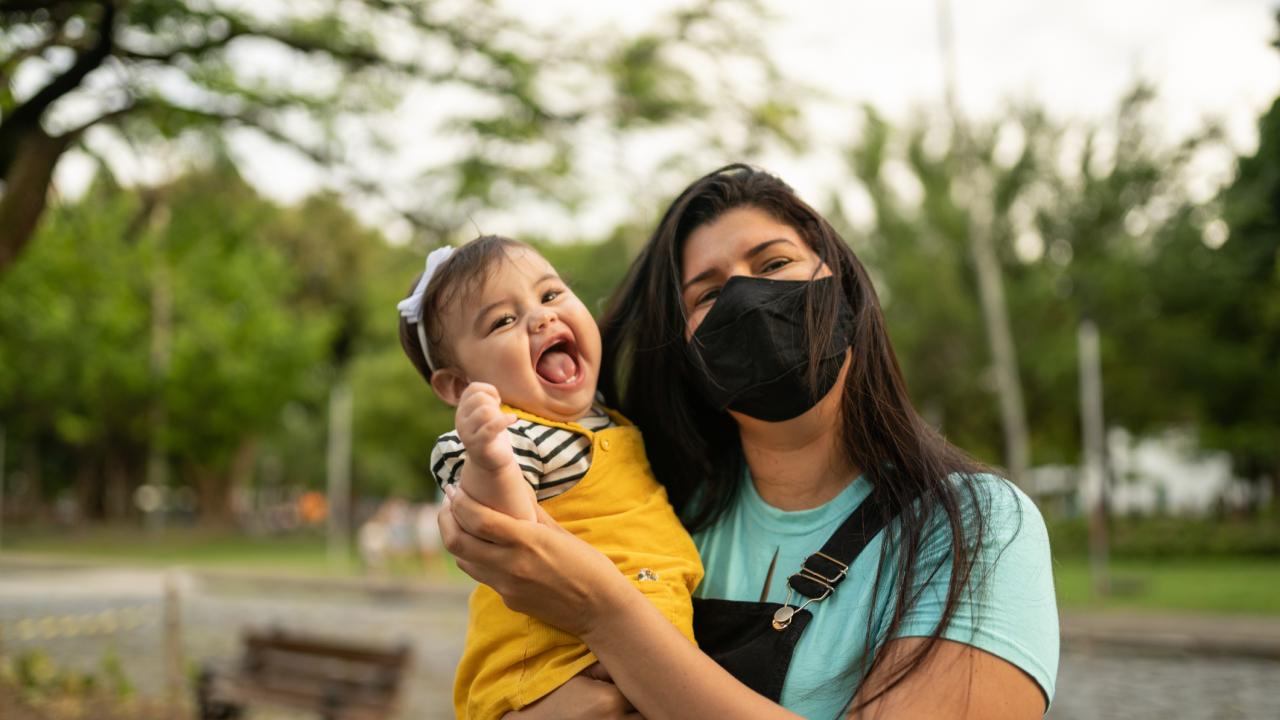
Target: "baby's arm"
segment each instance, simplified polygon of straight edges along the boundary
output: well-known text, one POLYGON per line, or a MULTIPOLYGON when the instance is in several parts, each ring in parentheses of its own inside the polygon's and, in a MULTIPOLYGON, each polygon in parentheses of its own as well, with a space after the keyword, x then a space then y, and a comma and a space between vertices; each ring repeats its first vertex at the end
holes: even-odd
POLYGON ((469 495, 489 507, 519 519, 536 521, 536 497, 533 489, 525 479, 515 457, 507 428, 516 421, 516 417, 501 410, 499 393, 488 383, 471 382, 461 395, 456 413, 457 432, 467 452, 468 459, 461 469, 460 485, 469 495))

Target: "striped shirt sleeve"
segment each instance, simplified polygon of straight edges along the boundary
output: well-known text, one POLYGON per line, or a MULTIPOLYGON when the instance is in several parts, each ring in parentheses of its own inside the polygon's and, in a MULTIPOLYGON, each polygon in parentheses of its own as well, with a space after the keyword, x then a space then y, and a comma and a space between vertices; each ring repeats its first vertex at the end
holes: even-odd
MULTIPOLYGON (((442 488, 448 484, 456 484, 461 478, 461 471, 466 461, 466 449, 455 430, 439 437, 431 454, 431 472, 438 485, 442 488)), ((537 489, 544 474, 544 468, 536 446, 525 434, 517 429, 518 423, 507 428, 515 457, 525 479, 533 487, 537 489)))
MULTIPOLYGON (((522 418, 507 428, 515 457, 527 482, 534 488, 538 501, 545 500, 565 492, 583 478, 590 469, 592 457, 592 439, 588 435, 522 418)), ((432 473, 440 487, 458 482, 466 459, 465 449, 455 430, 440 437, 433 450, 431 460, 432 473)), ((593 432, 616 426, 611 417, 601 408, 593 407, 590 414, 576 421, 586 429, 593 432)))

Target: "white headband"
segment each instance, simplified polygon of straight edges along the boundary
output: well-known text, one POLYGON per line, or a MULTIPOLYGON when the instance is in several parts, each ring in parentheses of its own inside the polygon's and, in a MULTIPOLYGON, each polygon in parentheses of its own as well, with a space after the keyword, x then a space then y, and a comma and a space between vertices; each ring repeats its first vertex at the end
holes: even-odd
POLYGON ((422 320, 423 304, 423 298, 426 289, 432 277, 442 264, 448 259, 455 249, 450 246, 444 246, 433 251, 427 256, 424 271, 419 281, 410 296, 400 301, 397 306, 400 316, 415 324, 417 333, 429 371, 433 373, 436 369, 429 350, 429 345, 422 320))

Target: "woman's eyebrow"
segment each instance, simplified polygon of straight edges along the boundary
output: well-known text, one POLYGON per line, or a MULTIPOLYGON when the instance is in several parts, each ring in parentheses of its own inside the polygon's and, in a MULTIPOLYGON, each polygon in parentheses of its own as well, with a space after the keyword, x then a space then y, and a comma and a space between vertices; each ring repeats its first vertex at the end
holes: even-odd
MULTIPOLYGON (((771 246, 780 243, 785 243, 789 245, 794 245, 789 239, 785 238, 779 237, 761 243, 754 246, 745 253, 744 257, 748 259, 753 258, 771 246)), ((714 274, 715 269, 711 268, 700 273, 684 283, 681 289, 682 292, 688 289, 691 285, 701 281, 714 274)))
POLYGON ((712 268, 705 270, 692 278, 681 287, 682 292, 686 290, 691 286, 711 276, 716 272, 715 268, 712 268))
POLYGON ((752 258, 759 254, 769 247, 778 243, 783 243, 792 244, 789 239, 780 237, 760 243, 749 250, 744 256, 748 259, 752 258))

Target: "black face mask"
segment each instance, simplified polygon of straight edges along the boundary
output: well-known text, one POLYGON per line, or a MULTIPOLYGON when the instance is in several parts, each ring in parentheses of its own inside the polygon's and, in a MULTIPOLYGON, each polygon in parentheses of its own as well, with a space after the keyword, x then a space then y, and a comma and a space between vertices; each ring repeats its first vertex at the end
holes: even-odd
POLYGON ((696 375, 708 400, 720 410, 731 410, 763 421, 776 422, 792 419, 811 409, 834 385, 853 337, 853 313, 846 298, 840 297, 832 338, 819 357, 810 357, 805 325, 805 298, 810 285, 817 293, 819 303, 838 289, 832 277, 808 281, 782 281, 736 275, 729 279, 688 345, 696 375), (818 363, 817 388, 809 386, 808 377, 812 364, 818 363))

